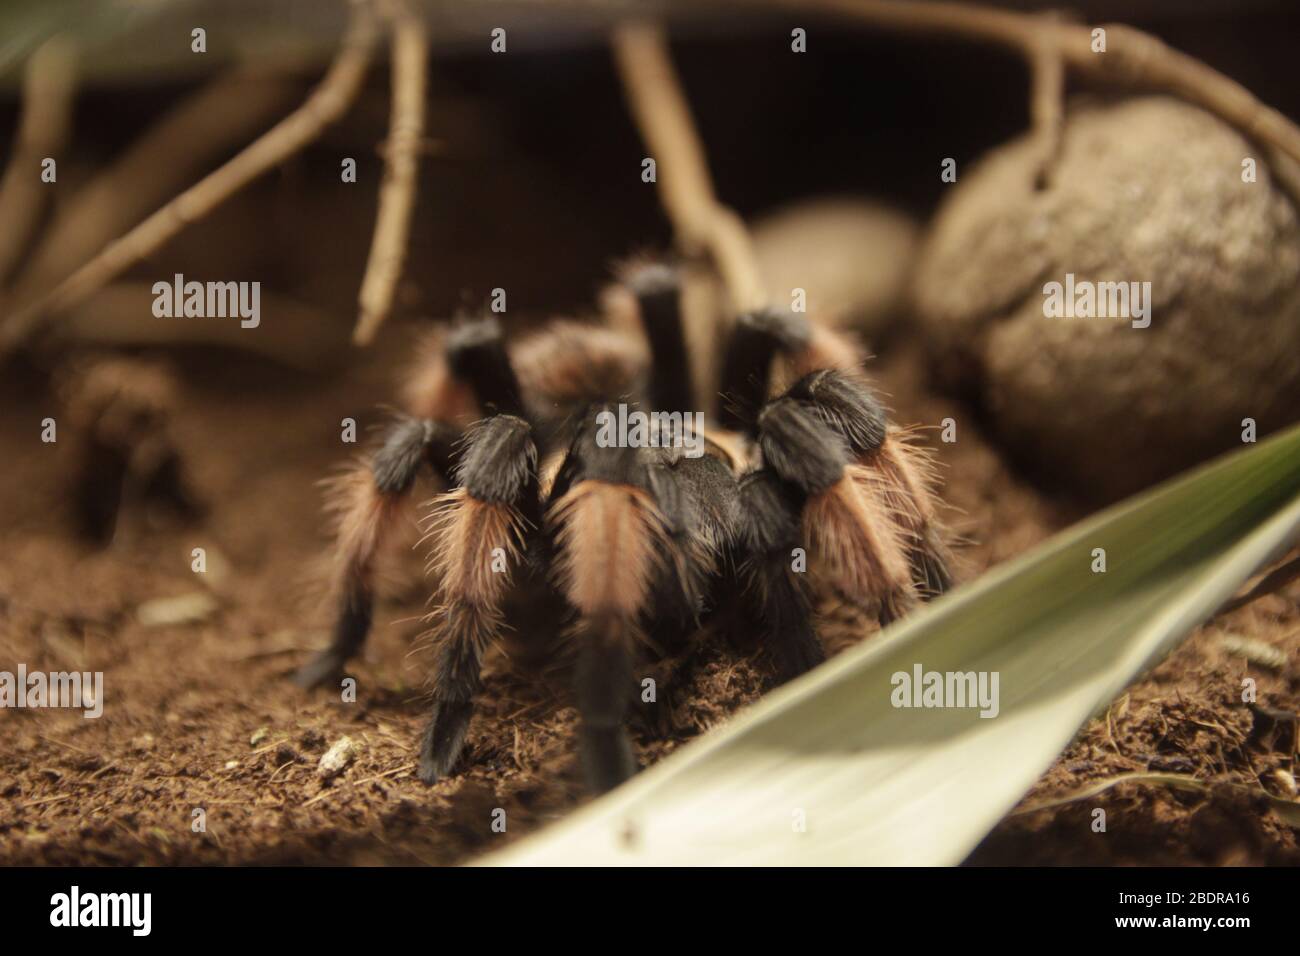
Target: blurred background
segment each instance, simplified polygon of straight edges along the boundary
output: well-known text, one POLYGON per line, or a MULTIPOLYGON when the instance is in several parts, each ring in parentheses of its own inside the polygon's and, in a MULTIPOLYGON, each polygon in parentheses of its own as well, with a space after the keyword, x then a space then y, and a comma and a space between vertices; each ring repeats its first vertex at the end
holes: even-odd
MULTIPOLYGON (((406 313, 442 316, 500 286, 510 289, 512 308, 561 311, 586 308, 612 257, 668 243, 669 231, 652 187, 638 188, 643 147, 627 112, 601 29, 619 4, 429 3, 434 49, 427 122, 432 152, 423 161, 402 304, 406 313), (509 54, 487 54, 491 27, 508 25, 509 54)), ((673 49, 721 197, 750 220, 808 196, 852 194, 896 205, 924 222, 943 195, 937 159, 953 156, 961 168, 1028 125, 1027 69, 1017 54, 987 45, 890 33, 810 14, 714 11, 706 4, 637 4, 671 13, 673 49), (813 55, 789 56, 790 26, 807 28, 813 55)), ((203 85, 231 68, 248 67, 265 74, 263 91, 214 104, 208 122, 217 129, 259 109, 265 125, 300 102, 331 54, 345 18, 343 4, 310 0, 15 2, 0 13, 0 71, 6 95, 0 115, 0 144, 14 135, 20 62, 41 38, 64 26, 86 39, 72 144, 60 166, 59 203, 203 85), (208 31, 208 53, 189 53, 188 31, 199 24, 208 31)), ((167 274, 190 263, 208 273, 260 277, 267 288, 336 317, 347 328, 370 239, 390 100, 386 70, 375 68, 359 104, 315 144, 180 236, 141 275, 167 274), (339 189, 338 157, 358 159, 358 184, 339 189)), ((1187 4, 1165 0, 1075 3, 1069 8, 1084 23, 1120 18, 1213 65, 1289 116, 1300 115, 1300 89, 1288 76, 1295 22, 1294 4, 1262 0, 1187 4)), ((209 148, 201 163, 179 142, 174 170, 162 159, 154 176, 181 187, 246 144, 255 128, 209 148)), ((1052 8, 1055 4, 1013 3, 1016 9, 1052 8)))

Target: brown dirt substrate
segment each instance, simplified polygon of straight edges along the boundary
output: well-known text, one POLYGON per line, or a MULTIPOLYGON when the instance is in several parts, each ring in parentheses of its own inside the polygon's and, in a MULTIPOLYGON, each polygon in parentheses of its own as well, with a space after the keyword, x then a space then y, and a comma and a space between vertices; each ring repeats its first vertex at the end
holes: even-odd
MULTIPOLYGON (((58 412, 35 379, 17 376, 1 387, 0 459, 0 669, 105 671, 105 714, 97 721, 59 710, 0 711, 0 864, 456 863, 535 830, 583 801, 573 753, 574 710, 562 683, 520 663, 492 657, 461 774, 428 790, 413 775, 413 743, 422 720, 420 660, 407 652, 419 631, 423 598, 415 575, 398 576, 363 661, 351 670, 360 684, 357 704, 297 690, 286 680, 328 626, 314 578, 326 546, 317 481, 349 454, 338 438, 341 417, 380 422, 401 347, 397 334, 364 364, 327 381, 286 373, 230 355, 177 360, 181 396, 173 418, 188 470, 210 509, 192 528, 139 513, 127 514, 111 547, 96 551, 72 535, 66 487, 73 436, 61 432, 58 445, 41 445, 39 421, 58 412), (145 627, 136 615, 144 602, 198 592, 214 595, 218 610, 195 623, 145 627), (345 733, 361 744, 360 756, 340 777, 325 785, 315 771, 320 755, 345 733), (509 832, 496 835, 489 826, 493 807, 507 810, 509 832), (208 574, 189 570, 194 547, 208 549, 208 574), (206 812, 206 833, 190 828, 196 807, 206 812)), ((1252 714, 1236 701, 1242 675, 1258 677, 1261 703, 1295 713, 1300 707, 1300 617, 1296 589, 1262 600, 1197 635, 1082 734, 1026 798, 1035 803, 1118 773, 1151 768, 1279 789, 1272 772, 1296 769, 1283 740, 1251 738, 1252 714), (1280 670, 1263 669, 1221 649, 1223 631, 1261 639, 1289 655, 1280 670)), ((1256 800, 1127 786, 1080 804, 1008 818, 970 858, 977 864, 1296 863, 1297 837, 1256 800), (1094 806, 1108 809, 1108 833, 1091 832, 1094 806)), ((961 425, 957 443, 937 445, 957 528, 972 542, 962 550, 966 577, 1021 552, 1080 515, 1016 480, 959 406, 924 393, 914 359, 904 352, 875 368, 902 422, 933 424, 951 413, 961 425)), ((706 640, 691 658, 658 665, 670 705, 666 728, 636 728, 642 762, 650 762, 721 722, 768 687, 771 671, 756 653, 706 640)), ((865 637, 865 630, 842 622, 832 625, 831 648, 865 637)))

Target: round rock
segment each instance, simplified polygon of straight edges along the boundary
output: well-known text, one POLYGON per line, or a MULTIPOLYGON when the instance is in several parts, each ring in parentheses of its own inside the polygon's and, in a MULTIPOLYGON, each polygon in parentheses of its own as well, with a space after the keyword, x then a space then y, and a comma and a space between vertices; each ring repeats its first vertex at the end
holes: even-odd
POLYGON ((1294 202, 1270 172, 1262 149, 1207 112, 1171 98, 1147 97, 1071 110, 1047 187, 1035 189, 1034 153, 1027 136, 1002 146, 960 176, 929 229, 914 278, 913 303, 939 378, 977 404, 1009 450, 1036 474, 1085 498, 1110 501, 1242 443, 1243 419, 1254 419, 1262 436, 1300 418, 1300 239, 1294 202), (1085 284, 1124 283, 1144 297, 1129 303, 1129 317, 1051 318, 1051 283, 1065 283, 1072 275, 1078 303, 1085 284), (1255 182, 1244 181, 1244 160, 1254 160, 1255 182), (1136 313, 1149 307, 1149 327, 1136 313))

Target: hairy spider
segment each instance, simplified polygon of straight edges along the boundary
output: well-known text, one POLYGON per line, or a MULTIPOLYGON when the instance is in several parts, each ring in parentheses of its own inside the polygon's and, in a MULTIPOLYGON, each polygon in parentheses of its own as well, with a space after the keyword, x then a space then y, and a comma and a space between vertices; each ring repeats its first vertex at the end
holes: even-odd
POLYGON ((639 647, 678 648, 707 615, 727 608, 760 634, 774 654, 782 680, 799 675, 825 659, 812 619, 811 596, 820 585, 887 622, 950 585, 948 555, 936 513, 928 458, 894 427, 860 371, 861 355, 841 335, 792 313, 764 312, 739 317, 730 330, 701 455, 686 455, 681 430, 695 404, 675 269, 642 262, 625 270, 622 283, 636 307, 644 337, 564 321, 508 347, 494 318, 455 326, 419 365, 406 395, 411 414, 393 422, 376 451, 341 480, 333 504, 338 516, 337 617, 331 644, 298 672, 298 683, 312 687, 338 677, 346 661, 360 650, 371 624, 376 550, 393 528, 420 470, 430 468, 448 488, 432 502, 424 525, 438 591, 430 618, 434 652, 430 716, 420 744, 419 777, 430 784, 450 774, 463 747, 486 647, 509 631, 530 643, 561 635, 573 649, 582 763, 590 788, 603 791, 625 780, 638 767, 623 722, 638 686, 633 670, 639 647), (606 447, 596 423, 616 402, 667 414, 650 414, 650 438, 635 447, 606 447))

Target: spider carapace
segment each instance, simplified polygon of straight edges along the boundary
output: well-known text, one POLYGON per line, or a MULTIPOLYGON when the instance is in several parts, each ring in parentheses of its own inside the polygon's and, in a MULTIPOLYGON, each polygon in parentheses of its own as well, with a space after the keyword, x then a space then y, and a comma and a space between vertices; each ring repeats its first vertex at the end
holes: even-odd
POLYGON ((620 283, 644 333, 564 321, 510 344, 493 317, 460 322, 418 363, 407 392, 407 413, 390 424, 377 448, 338 481, 331 503, 337 519, 336 616, 331 645, 299 670, 297 682, 309 687, 336 680, 371 628, 377 550, 400 521, 420 471, 429 469, 446 490, 432 501, 422 522, 435 594, 430 620, 433 655, 429 720, 420 740, 419 777, 430 784, 451 774, 464 745, 487 647, 508 631, 525 640, 562 636, 572 651, 582 766, 591 789, 608 790, 638 768, 624 722, 640 688, 635 663, 647 647, 675 647, 720 611, 758 632, 775 659, 780 679, 796 677, 825 659, 812 614, 813 595, 824 589, 887 622, 950 586, 950 560, 937 512, 930 459, 888 417, 861 371, 862 355, 842 334, 790 311, 766 310, 740 316, 726 332, 720 371, 703 416, 697 414, 676 269, 643 261, 624 270, 620 283), (619 405, 641 409, 650 427, 612 443, 597 425, 619 405), (682 433, 703 418, 704 436, 682 433))

